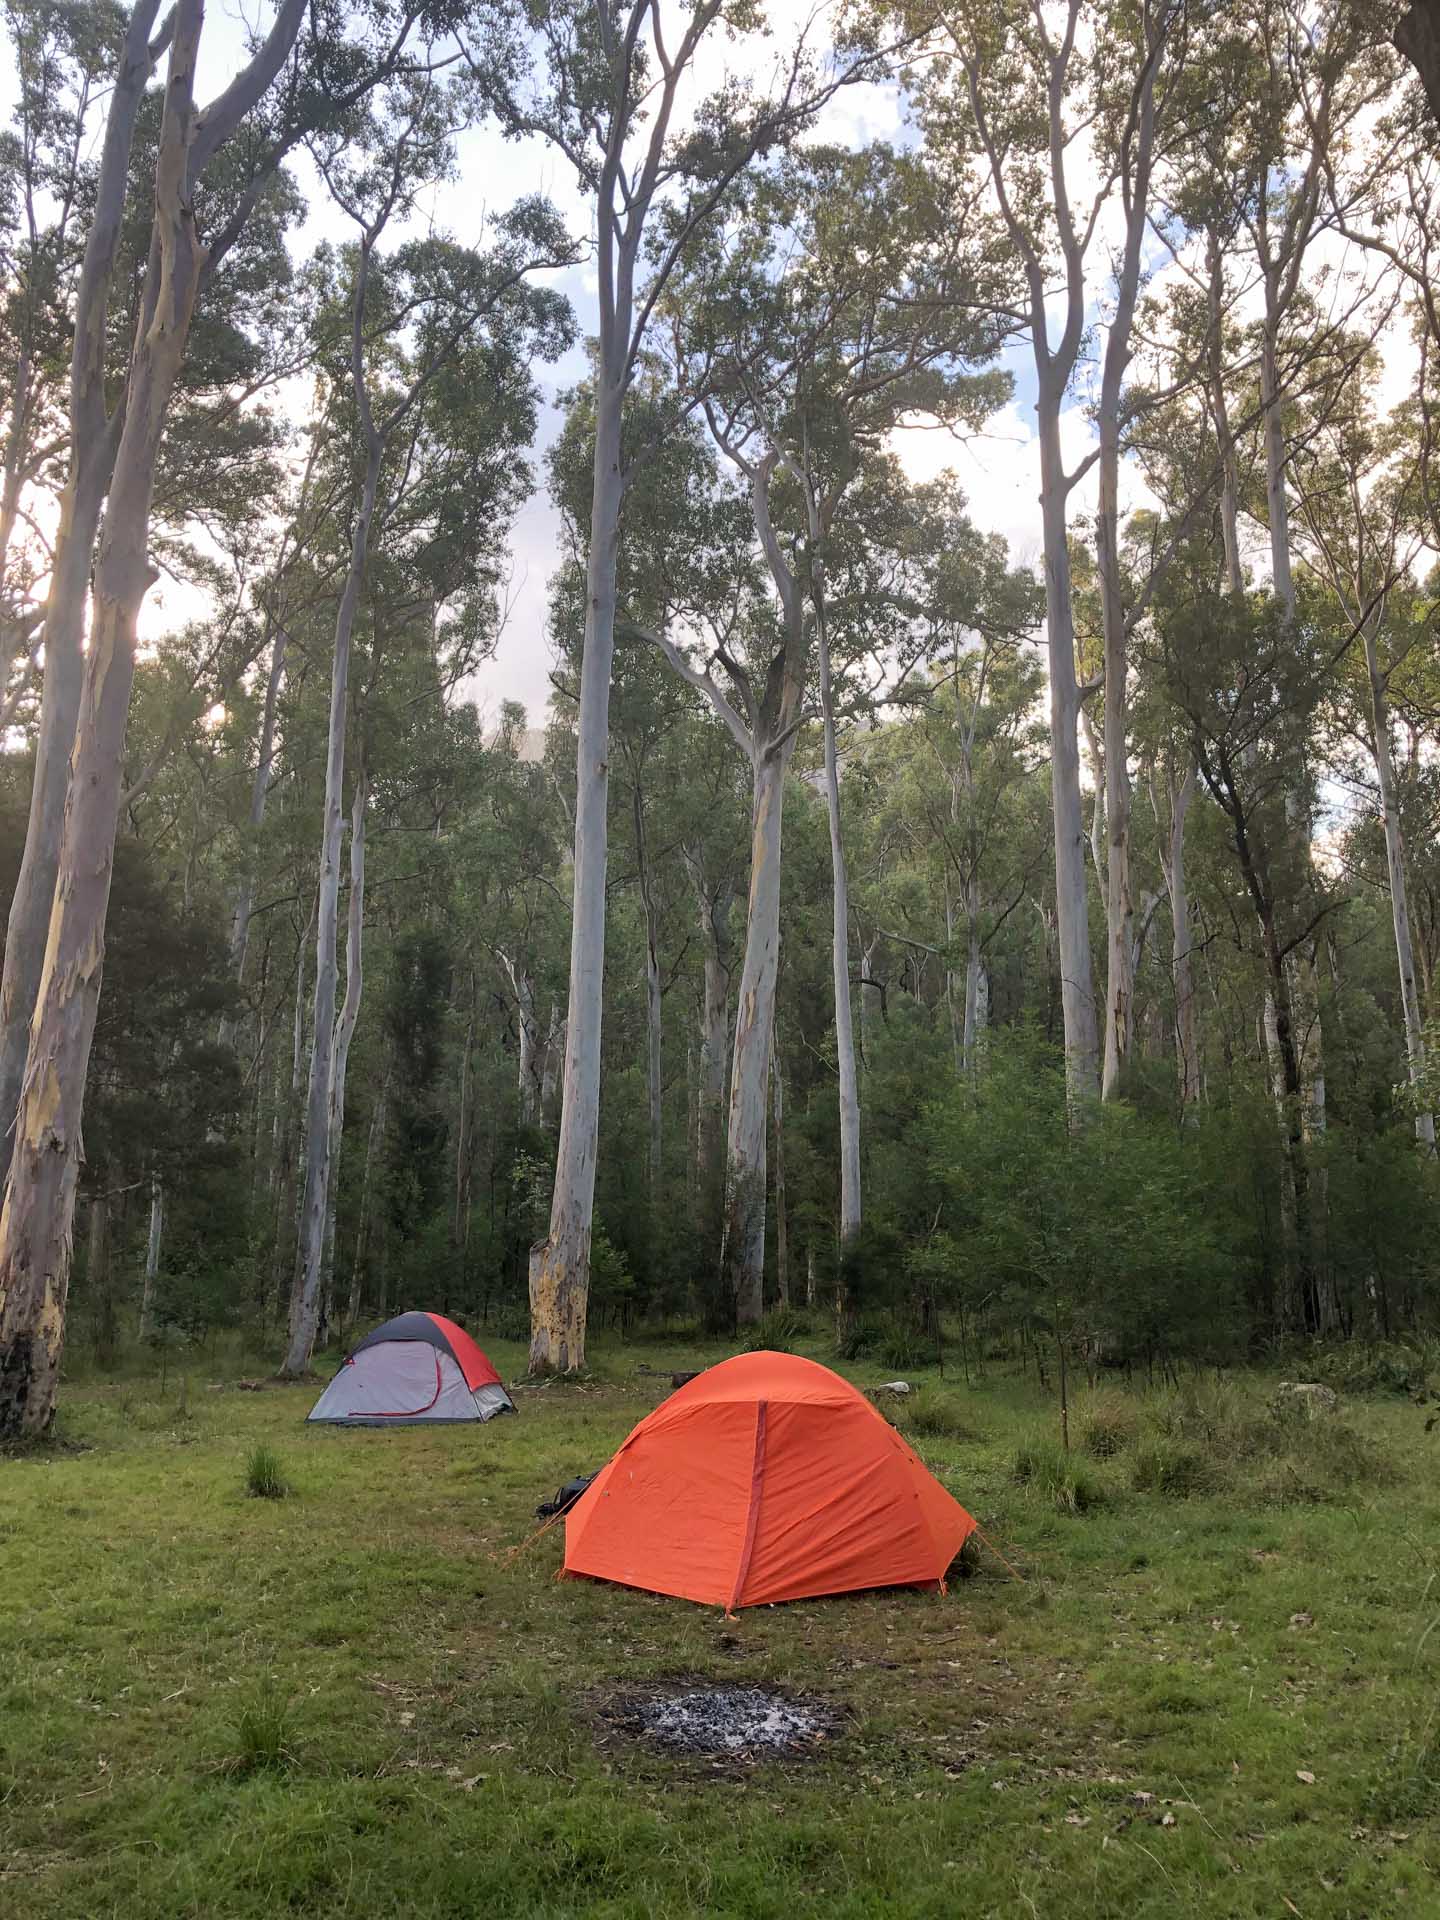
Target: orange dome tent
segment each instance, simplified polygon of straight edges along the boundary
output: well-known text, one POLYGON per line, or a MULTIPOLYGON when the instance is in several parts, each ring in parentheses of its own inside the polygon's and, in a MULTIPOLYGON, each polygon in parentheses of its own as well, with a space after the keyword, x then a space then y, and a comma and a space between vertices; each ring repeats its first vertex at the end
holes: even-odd
POLYGON ((565 1571, 734 1609, 879 1586, 937 1584, 976 1524, 860 1392, 826 1367, 797 1356, 761 1351, 733 1358, 699 1374, 642 1421, 567 1514, 565 1571))

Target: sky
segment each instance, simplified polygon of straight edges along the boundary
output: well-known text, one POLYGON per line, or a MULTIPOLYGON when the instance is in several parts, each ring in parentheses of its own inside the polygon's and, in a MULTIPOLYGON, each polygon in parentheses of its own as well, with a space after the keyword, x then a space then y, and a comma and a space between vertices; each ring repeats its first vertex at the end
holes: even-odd
MULTIPOLYGON (((560 424, 556 398, 583 376, 587 358, 579 343, 560 363, 535 369, 542 400, 538 442, 532 453, 538 489, 517 516, 512 532, 507 618, 495 654, 460 691, 491 716, 505 699, 524 703, 532 725, 542 724, 552 662, 545 629, 547 581, 559 555, 559 518, 543 487, 544 455, 560 424)), ((1033 371, 1029 348, 1022 341, 1001 362, 1014 376, 1014 395, 979 434, 963 442, 924 427, 897 433, 892 446, 912 480, 928 480, 950 467, 968 495, 971 517, 982 530, 1003 535, 1017 564, 1038 564, 1040 537, 1033 371)), ((488 125, 465 134, 458 145, 456 178, 436 188, 420 218, 463 242, 481 240, 487 222, 521 194, 544 193, 556 203, 574 233, 592 233, 592 213, 567 162, 537 138, 511 143, 488 125)), ((854 145, 880 137, 901 145, 913 140, 896 88, 864 85, 837 94, 817 130, 817 138, 854 145)), ((213 0, 207 11, 198 88, 202 98, 219 90, 244 59, 247 30, 270 17, 269 8, 234 0, 213 0)), ((293 244, 298 258, 323 239, 341 241, 354 231, 329 198, 307 158, 296 163, 310 211, 293 244)), ((760 80, 808 9, 809 0, 771 0, 772 42, 744 43, 749 73, 760 80)), ((146 605, 141 635, 152 642, 199 611, 192 593, 162 582, 146 605)), ((550 278, 573 302, 583 339, 597 324, 594 265, 587 264, 550 278)), ((734 48, 712 35, 681 105, 681 116, 723 78, 734 48)), ((1072 465, 1093 445, 1083 376, 1061 422, 1065 448, 1072 465)), ((1388 356, 1386 386, 1398 399, 1413 373, 1413 355, 1396 350, 1388 356)), ((1096 266, 1104 262, 1117 237, 1118 206, 1112 204, 1093 242, 1096 266)), ((1122 512, 1148 501, 1141 476, 1131 468, 1123 478, 1122 512)), ((1180 272, 1156 244, 1151 261, 1155 289, 1180 272)), ((1072 497, 1072 515, 1083 516, 1094 507, 1094 472, 1072 497)), ((13 106, 13 74, 0 71, 0 110, 13 106)), ((1103 311, 1096 309, 1095 354, 1103 344, 1103 311)), ((292 404, 297 416, 304 406, 305 386, 297 382, 292 404)), ((1086 185, 1083 155, 1075 195, 1082 198, 1086 185)), ((1340 265, 1339 243, 1326 256, 1340 265)))
MULTIPOLYGON (((551 650, 546 635, 547 582, 560 554, 560 519, 544 488, 544 455, 561 426, 557 400, 588 368, 583 341, 597 326, 595 270, 590 263, 548 278, 575 307, 581 340, 561 362, 535 369, 542 398, 537 443, 532 453, 538 487, 512 526, 507 618, 493 657, 459 690, 487 715, 496 715, 503 700, 520 701, 537 727, 550 692, 551 650)), ((1005 361, 1016 377, 1016 399, 990 422, 984 434, 962 444, 945 433, 919 428, 896 435, 895 449, 913 480, 927 480, 952 467, 970 497, 972 516, 983 530, 1004 534, 1017 561, 1034 561, 1039 553, 1038 469, 1033 414, 1024 397, 1033 389, 1028 348, 1020 346, 1005 361)), ((462 135, 457 152, 457 178, 433 191, 424 216, 462 242, 480 239, 485 222, 521 194, 540 192, 554 201, 575 233, 593 236, 593 216, 568 164, 541 140, 506 141, 492 125, 462 135)), ((817 128, 815 138, 855 146, 879 138, 902 144, 910 140, 897 88, 873 85, 852 87, 836 97, 817 128)), ((208 10, 200 80, 218 87, 243 57, 246 24, 269 15, 223 0, 208 10)), ((311 212, 293 241, 297 258, 322 239, 343 240, 354 231, 329 199, 307 159, 298 164, 311 212)), ((154 638, 193 612, 187 594, 174 586, 157 588, 147 611, 144 632, 154 638)), ((698 64, 690 104, 722 79, 728 54, 718 41, 698 64)), ((779 0, 769 8, 777 40, 803 15, 799 0, 779 0)), ((1067 444, 1080 451, 1088 444, 1088 428, 1078 405, 1067 422, 1067 444)), ((775 52, 761 50, 761 70, 775 52)))

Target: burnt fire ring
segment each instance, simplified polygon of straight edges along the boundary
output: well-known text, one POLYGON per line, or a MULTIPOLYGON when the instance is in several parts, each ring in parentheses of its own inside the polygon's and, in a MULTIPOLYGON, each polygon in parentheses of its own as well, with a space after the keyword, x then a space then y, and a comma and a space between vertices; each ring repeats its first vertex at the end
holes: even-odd
POLYGON ((689 1684, 615 1697, 603 1716, 620 1731, 675 1752, 722 1759, 792 1755, 809 1748, 836 1729, 837 1714, 819 1702, 792 1698, 759 1687, 689 1684))

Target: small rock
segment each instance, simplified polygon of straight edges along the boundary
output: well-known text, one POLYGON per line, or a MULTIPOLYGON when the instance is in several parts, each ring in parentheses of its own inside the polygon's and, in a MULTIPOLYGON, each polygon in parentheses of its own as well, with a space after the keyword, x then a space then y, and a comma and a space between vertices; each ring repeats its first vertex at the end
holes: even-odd
POLYGON ((1296 1777, 1299 1782, 1306 1785, 1312 1785, 1316 1783, 1316 1777, 1314 1773, 1308 1770, 1302 1770, 1296 1771, 1296 1777))

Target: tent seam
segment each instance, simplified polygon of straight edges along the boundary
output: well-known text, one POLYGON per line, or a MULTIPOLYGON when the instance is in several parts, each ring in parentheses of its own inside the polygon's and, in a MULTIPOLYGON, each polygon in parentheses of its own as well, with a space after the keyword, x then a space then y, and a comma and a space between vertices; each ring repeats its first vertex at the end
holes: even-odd
POLYGON ((726 1615, 732 1614, 740 1601, 752 1558, 757 1532, 765 1459, 767 1411, 768 1401, 761 1399, 756 1401, 756 1419, 750 1493, 745 1532, 733 1590, 726 1615))

